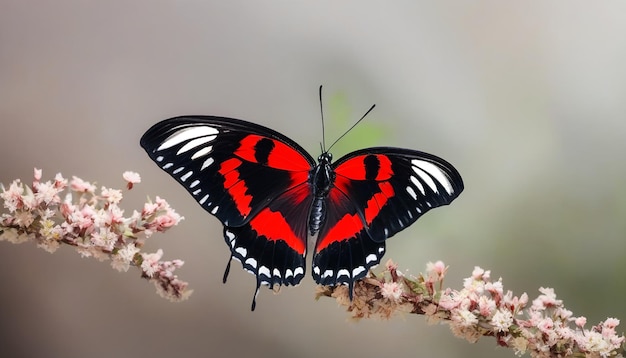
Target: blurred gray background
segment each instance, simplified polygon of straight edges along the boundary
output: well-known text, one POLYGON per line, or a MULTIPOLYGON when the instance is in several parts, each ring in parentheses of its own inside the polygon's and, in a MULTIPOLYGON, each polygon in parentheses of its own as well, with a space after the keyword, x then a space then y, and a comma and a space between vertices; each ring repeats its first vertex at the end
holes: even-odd
MULTIPOLYGON (((583 2, 414 2, 319 1, 306 5, 289 2, 133 1, 36 1, 0 0, 0 182, 7 184, 16 177, 30 183, 33 167, 42 168, 46 179, 58 172, 121 188, 123 170, 140 171, 144 180, 122 202, 128 214, 149 196, 164 196, 186 219, 179 227, 149 240, 147 250, 165 249, 165 259, 181 258, 187 263, 177 273, 196 290, 188 301, 176 304, 161 299, 135 269, 122 274, 93 259, 82 259, 68 246, 51 255, 33 245, 0 243, 0 356, 5 357, 277 357, 463 356, 468 357, 513 357, 513 351, 497 348, 489 338, 472 345, 454 337, 445 326, 428 326, 422 316, 399 317, 387 322, 347 322, 347 314, 330 299, 314 302, 314 283, 308 274, 300 287, 284 289, 278 296, 262 289, 255 313, 249 311, 255 280, 234 262, 228 285, 220 283, 228 255, 219 222, 202 210, 186 191, 150 161, 137 142, 145 130, 161 119, 183 114, 213 114, 247 119, 275 129, 298 141, 317 158, 321 137, 317 88, 323 83, 327 99, 342 97, 353 122, 374 102, 378 105, 366 120, 386 133, 376 143, 351 135, 334 154, 374 144, 414 148, 439 155, 454 164, 462 174, 467 189, 453 205, 433 211, 388 242, 388 255, 413 274, 424 270, 426 262, 440 259, 450 266, 447 284, 457 288, 476 264, 491 270, 495 278, 503 276, 505 288, 536 297, 539 286, 553 287, 574 314, 587 316, 590 326, 609 316, 624 319, 626 224, 626 5, 625 1, 583 2)), ((335 124, 327 139, 336 138, 347 126, 335 124)), ((328 110, 326 120, 333 124, 333 110, 328 110)))

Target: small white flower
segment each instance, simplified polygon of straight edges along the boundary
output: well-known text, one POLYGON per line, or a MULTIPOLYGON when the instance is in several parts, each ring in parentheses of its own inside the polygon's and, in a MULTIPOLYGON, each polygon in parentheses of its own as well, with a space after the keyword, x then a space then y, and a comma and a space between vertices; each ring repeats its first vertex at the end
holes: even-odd
POLYGON ((146 254, 142 254, 143 260, 141 267, 142 271, 149 277, 153 277, 155 273, 159 270, 159 262, 164 252, 160 249, 156 253, 146 254))
POLYGON ((101 189, 101 193, 102 197, 106 199, 109 203, 116 204, 117 204, 121 201, 123 196, 121 190, 114 189, 103 187, 101 189))
POLYGON ((466 309, 457 309, 452 312, 452 321, 456 323, 462 327, 470 327, 478 323, 478 319, 473 313, 466 309))
POLYGON ((396 282, 386 282, 382 284, 381 289, 381 293, 383 297, 388 299, 391 301, 395 302, 399 300, 400 299, 403 292, 402 285, 396 282))
POLYGON ((491 323, 497 332, 509 332, 509 327, 513 325, 513 317, 510 311, 500 309, 496 311, 491 320, 491 323))
POLYGON ((112 267, 121 272, 126 272, 129 268, 130 264, 134 257, 134 255, 140 251, 139 249, 135 247, 134 243, 130 243, 118 251, 113 257, 112 264, 111 262, 112 267))
POLYGON ((32 224, 34 220, 34 216, 31 211, 19 210, 17 210, 14 215, 15 221, 13 222, 23 228, 28 227, 32 224))
POLYGON ((41 183, 37 186, 37 191, 35 195, 36 202, 43 203, 47 205, 54 201, 58 193, 58 191, 53 184, 49 181, 41 183))
POLYGON ((129 171, 127 171, 123 173, 123 176, 124 180, 131 184, 136 184, 141 182, 141 178, 139 174, 135 172, 129 171))

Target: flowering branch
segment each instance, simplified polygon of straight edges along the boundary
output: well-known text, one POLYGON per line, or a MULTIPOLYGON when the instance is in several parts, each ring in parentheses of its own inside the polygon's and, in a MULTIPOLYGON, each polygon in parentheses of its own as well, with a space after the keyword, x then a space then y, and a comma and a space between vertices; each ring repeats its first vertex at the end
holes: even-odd
POLYGON ((572 312, 564 307, 562 300, 557 300, 553 288, 539 288, 541 294, 528 306, 529 299, 526 293, 518 297, 510 291, 504 292, 501 278, 494 282, 490 279, 490 272, 476 267, 469 278, 464 279, 464 288, 459 291, 443 287, 443 279, 448 268, 440 261, 428 264, 426 273, 410 279, 398 271, 397 265, 390 260, 382 274, 377 276, 370 272, 368 277, 355 283, 353 301, 349 299, 347 286, 318 286, 317 298, 324 296, 335 298, 339 304, 346 307, 353 319, 370 318, 389 319, 392 315, 402 313, 425 314, 428 323, 448 322, 454 335, 473 343, 483 336, 495 337, 498 345, 513 349, 518 356, 528 351, 532 357, 623 357, 625 336, 617 334, 615 328, 619 323, 619 319, 609 318, 590 328, 585 328, 586 317, 574 317, 572 312))
MULTIPOLYGON (((188 283, 180 280, 173 272, 184 264, 182 260, 160 261, 163 254, 161 248, 155 253, 140 252, 145 240, 155 232, 163 232, 179 223, 183 218, 174 211, 166 201, 156 196, 156 202, 147 201, 140 213, 135 210, 130 217, 123 217, 124 211, 118 206, 123 196, 121 190, 102 187, 98 196, 95 185, 74 176, 69 183, 69 191, 62 201, 60 194, 68 188, 68 180, 57 174, 53 181, 41 182, 42 171, 35 168, 32 186, 25 185, 18 179, 13 181, 8 189, 1 185, 0 200, 8 211, 0 216, 0 241, 7 241, 16 244, 34 240, 39 247, 51 253, 55 252, 62 244, 73 246, 82 257, 93 257, 101 261, 110 259, 112 268, 125 273, 131 265, 141 270, 141 276, 154 284, 159 295, 173 301, 179 301, 188 298, 192 291, 187 290, 188 283)), ((133 189, 133 185, 140 182, 139 174, 126 171, 123 176, 127 183, 127 190, 133 189)))

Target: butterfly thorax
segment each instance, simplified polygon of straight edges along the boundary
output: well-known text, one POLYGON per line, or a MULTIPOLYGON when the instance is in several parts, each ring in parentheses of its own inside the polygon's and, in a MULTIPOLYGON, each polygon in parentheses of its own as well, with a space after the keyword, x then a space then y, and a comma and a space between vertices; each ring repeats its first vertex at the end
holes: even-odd
POLYGON ((313 190, 313 200, 309 218, 309 233, 313 236, 318 232, 321 225, 325 220, 326 207, 326 199, 335 179, 335 175, 331 167, 332 154, 324 151, 318 158, 318 165, 311 170, 310 180, 313 190))

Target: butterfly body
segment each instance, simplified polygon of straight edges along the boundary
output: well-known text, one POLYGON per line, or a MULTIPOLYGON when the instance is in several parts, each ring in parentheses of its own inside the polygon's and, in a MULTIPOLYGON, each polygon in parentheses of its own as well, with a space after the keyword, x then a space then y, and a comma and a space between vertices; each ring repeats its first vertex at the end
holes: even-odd
POLYGON ((334 173, 330 165, 333 156, 329 153, 323 153, 318 159, 318 164, 312 171, 310 177, 311 178, 310 183, 314 198, 309 217, 309 234, 312 236, 316 234, 325 218, 326 208, 326 202, 330 190, 334 180, 334 173))
POLYGON ((238 119, 209 116, 183 116, 169 119, 156 124, 143 135, 141 145, 158 165, 181 183, 202 207, 222 222, 224 238, 234 258, 256 277, 255 298, 261 285, 297 285, 304 276, 308 237, 316 237, 312 263, 312 276, 321 285, 347 284, 351 295, 354 281, 364 277, 369 269, 378 264, 385 252, 385 240, 410 225, 431 208, 448 204, 458 196, 463 189, 461 177, 453 166, 442 159, 430 154, 413 150, 387 147, 367 148, 350 153, 333 163, 331 153, 323 152, 316 161, 298 144, 284 135, 265 127, 238 119))

